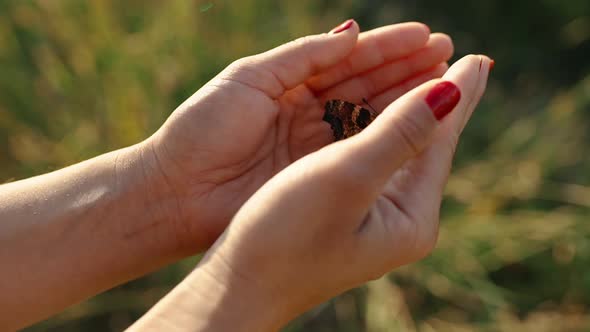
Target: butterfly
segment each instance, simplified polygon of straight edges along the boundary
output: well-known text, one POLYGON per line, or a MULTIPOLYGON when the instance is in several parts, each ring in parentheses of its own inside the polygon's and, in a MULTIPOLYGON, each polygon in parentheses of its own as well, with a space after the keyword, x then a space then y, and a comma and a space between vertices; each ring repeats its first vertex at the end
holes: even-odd
POLYGON ((333 132, 334 137, 336 141, 350 137, 358 133, 368 126, 378 115, 374 108, 369 105, 367 101, 363 98, 363 102, 368 105, 370 109, 345 101, 337 99, 332 100, 328 100, 324 106, 325 112, 322 120, 329 123, 333 132))

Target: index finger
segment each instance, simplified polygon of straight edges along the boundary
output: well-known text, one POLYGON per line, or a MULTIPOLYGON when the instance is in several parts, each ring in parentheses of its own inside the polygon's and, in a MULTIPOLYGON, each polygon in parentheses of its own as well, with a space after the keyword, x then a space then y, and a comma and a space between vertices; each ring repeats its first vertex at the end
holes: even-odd
MULTIPOLYGON (((461 100, 459 107, 462 111, 451 114, 449 117, 447 127, 457 136, 462 132, 465 126, 479 102, 486 89, 488 77, 493 64, 493 60, 486 56, 482 55, 468 55, 456 62, 445 74, 443 78, 453 82, 460 88, 464 95, 469 97, 461 100)), ((447 128, 442 129, 447 131, 447 128)))

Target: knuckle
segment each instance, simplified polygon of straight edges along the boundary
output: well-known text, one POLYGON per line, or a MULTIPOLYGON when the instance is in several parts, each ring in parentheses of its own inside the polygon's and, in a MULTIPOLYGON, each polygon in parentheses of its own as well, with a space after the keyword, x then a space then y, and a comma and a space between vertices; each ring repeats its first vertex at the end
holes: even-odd
POLYGON ((470 54, 464 57, 465 61, 466 61, 474 65, 479 65, 480 61, 481 63, 482 58, 480 55, 470 54))
POLYGON ((364 89, 364 95, 368 96, 372 96, 378 93, 379 92, 379 88, 375 79, 367 75, 360 78, 361 82, 361 88, 364 89))
POLYGON ((418 154, 422 150, 425 143, 425 133, 427 129, 423 123, 425 121, 421 121, 414 116, 402 115, 396 118, 395 134, 401 145, 406 149, 409 154, 414 155, 418 154))
POLYGON ((318 68, 313 68, 315 66, 313 61, 314 55, 313 51, 317 40, 316 36, 305 36, 298 38, 292 42, 295 49, 297 49, 300 54, 300 58, 303 62, 308 64, 314 70, 311 70, 315 72, 318 68))
POLYGON ((312 44, 314 40, 313 36, 304 36, 296 39, 292 42, 296 47, 300 47, 306 49, 312 44))
POLYGON ((245 70, 247 70, 252 67, 253 60, 253 56, 247 56, 249 57, 244 57, 236 60, 229 65, 228 68, 233 72, 237 72, 245 70))

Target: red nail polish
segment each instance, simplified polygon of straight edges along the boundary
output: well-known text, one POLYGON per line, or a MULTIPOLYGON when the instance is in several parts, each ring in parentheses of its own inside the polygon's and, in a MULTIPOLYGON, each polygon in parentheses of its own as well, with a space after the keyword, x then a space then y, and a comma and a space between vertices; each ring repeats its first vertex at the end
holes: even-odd
POLYGON ((493 69, 495 65, 495 60, 492 59, 489 66, 489 71, 490 73, 493 69))
POLYGON ((331 34, 336 34, 346 30, 351 27, 354 22, 354 20, 353 19, 349 19, 336 27, 329 32, 331 34))
POLYGON ((426 102, 429 106, 437 120, 441 120, 449 113, 453 110, 458 103, 461 97, 461 94, 459 88, 451 82, 447 81, 443 81, 443 82, 436 84, 428 94, 425 99, 426 102))

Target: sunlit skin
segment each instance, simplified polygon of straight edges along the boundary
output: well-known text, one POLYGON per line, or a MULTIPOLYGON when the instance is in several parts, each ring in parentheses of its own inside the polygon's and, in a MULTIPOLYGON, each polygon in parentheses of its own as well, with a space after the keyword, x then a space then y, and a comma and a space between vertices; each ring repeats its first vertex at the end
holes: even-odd
POLYGON ((222 235, 194 272, 140 321, 133 330, 233 330, 256 331, 275 330, 307 308, 358 284, 426 255, 434 246, 438 227, 438 210, 459 134, 484 91, 490 60, 484 56, 467 56, 447 71, 453 47, 449 36, 432 32, 422 23, 395 24, 359 34, 359 26, 353 21, 346 30, 302 38, 267 52, 235 61, 182 104, 155 134, 140 143, 49 174, 0 186, 0 264, 13 267, 2 274, 0 305, 2 330, 13 330, 28 325, 109 288, 206 249, 222 235), (364 98, 382 115, 361 134, 334 144, 329 125, 322 121, 324 101, 336 98, 358 103, 364 98), (427 93, 442 75, 461 89, 461 100, 452 113, 438 122, 424 101, 427 93))
POLYGON ((382 109, 408 90, 425 81, 442 75, 447 69, 446 61, 452 56, 453 47, 450 38, 441 33, 430 34, 428 27, 419 23, 409 23, 387 26, 358 35, 358 26, 355 22, 348 30, 338 34, 327 34, 303 38, 277 49, 237 61, 214 78, 178 108, 161 129, 148 141, 159 161, 157 167, 170 187, 169 192, 177 199, 164 209, 170 213, 189 250, 203 249, 215 240, 241 205, 266 181, 297 159, 324 146, 333 140, 329 126, 322 121, 324 100, 338 98, 358 103, 365 97, 376 109, 382 109))
MULTIPOLYGON (((277 110, 277 119, 269 120, 270 136, 263 136, 261 145, 243 138, 243 156, 254 158, 248 159, 247 183, 256 183, 257 178, 290 164, 258 190, 239 210, 228 228, 192 274, 135 325, 132 330, 175 328, 182 331, 189 325, 191 331, 227 330, 242 331, 275 331, 302 312, 346 290, 378 277, 398 266, 418 260, 428 254, 436 244, 440 203, 458 138, 484 91, 492 61, 486 56, 472 55, 461 59, 440 79, 426 82, 387 105, 381 115, 363 132, 353 137, 316 150, 330 140, 331 133, 319 122, 321 101, 309 89, 309 85, 297 85, 295 79, 282 84, 295 90, 284 95, 257 92, 272 110, 272 96, 279 97, 276 107, 284 107, 287 119, 281 120, 283 109, 277 110), (429 93, 442 81, 455 83, 463 95, 454 111, 439 121, 429 106, 429 93), (300 104, 289 99, 291 94, 304 101, 300 104), (289 119, 293 125, 280 125, 289 119)), ((245 79, 239 79, 242 71, 238 68, 232 81, 246 82, 252 75, 251 69, 245 70, 245 79)), ((277 63, 290 63, 280 49, 275 51, 277 63)), ((369 93, 369 102, 382 109, 380 97, 369 93)), ((356 100, 368 91, 343 90, 356 100)), ((298 72, 308 72, 307 68, 294 66, 290 77, 298 77, 298 72)), ((319 64, 309 61, 312 68, 322 68, 319 64)), ((244 84, 250 90, 256 85, 252 82, 244 84)), ((260 116, 261 121, 268 116, 263 112, 260 116)), ((278 72, 268 77, 281 77, 278 72)), ((306 54, 315 54, 312 47, 306 54)))

